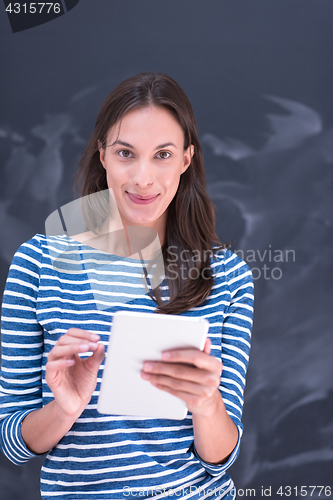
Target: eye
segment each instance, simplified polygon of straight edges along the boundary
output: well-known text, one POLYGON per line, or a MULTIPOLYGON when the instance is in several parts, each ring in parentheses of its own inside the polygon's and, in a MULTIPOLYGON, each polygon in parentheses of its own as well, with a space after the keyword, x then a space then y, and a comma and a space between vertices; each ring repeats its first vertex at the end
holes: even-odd
POLYGON ((121 150, 117 152, 122 158, 130 158, 132 154, 133 153, 129 150, 121 150))
POLYGON ((166 159, 170 157, 171 155, 171 153, 167 151, 159 151, 161 152, 157 153, 157 156, 162 159, 166 159))

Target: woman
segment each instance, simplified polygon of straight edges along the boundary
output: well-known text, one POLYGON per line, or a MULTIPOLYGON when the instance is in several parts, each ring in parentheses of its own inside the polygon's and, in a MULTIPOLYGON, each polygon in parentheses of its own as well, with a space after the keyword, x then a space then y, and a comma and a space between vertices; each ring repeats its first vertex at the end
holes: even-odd
POLYGON ((21 464, 37 455, 47 453, 41 474, 41 498, 95 499, 116 499, 137 496, 175 496, 187 498, 235 498, 233 483, 226 470, 237 458, 242 430, 241 417, 252 321, 253 284, 250 269, 237 256, 219 245, 214 226, 214 212, 206 191, 202 156, 193 111, 186 95, 173 79, 161 73, 143 73, 121 83, 106 99, 97 118, 95 129, 80 163, 79 175, 84 199, 108 189, 112 192, 123 224, 125 237, 110 238, 111 230, 102 230, 106 217, 100 206, 96 208, 98 223, 85 214, 87 232, 72 237, 37 235, 21 247, 15 255, 9 273, 4 296, 2 324, 2 378, 1 447, 6 456, 16 464, 21 464), (210 326, 204 350, 186 349, 165 352, 162 362, 145 362, 141 375, 147 382, 184 400, 189 410, 187 417, 181 421, 98 414, 96 408, 104 357, 114 312, 120 309, 204 317, 208 319, 210 326), (157 233, 163 254, 165 277, 161 284, 151 289, 146 271, 146 292, 140 289, 141 261, 133 257, 128 231, 133 227, 149 227, 157 233), (54 265, 51 254, 76 256, 81 268, 61 269, 54 265), (101 289, 94 285, 102 273, 104 282, 101 289), (90 262, 98 262, 98 270, 90 262))

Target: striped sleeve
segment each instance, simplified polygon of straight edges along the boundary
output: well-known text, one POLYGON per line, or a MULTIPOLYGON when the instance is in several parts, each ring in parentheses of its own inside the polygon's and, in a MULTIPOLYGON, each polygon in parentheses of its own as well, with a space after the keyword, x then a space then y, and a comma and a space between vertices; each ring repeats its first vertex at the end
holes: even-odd
POLYGON ((224 255, 224 261, 216 274, 216 280, 225 280, 230 294, 229 305, 226 311, 222 327, 222 357, 223 369, 221 379, 220 391, 228 414, 238 428, 238 441, 227 461, 221 465, 210 464, 202 460, 194 448, 194 453, 208 472, 213 476, 221 475, 234 463, 238 456, 240 447, 240 442, 243 431, 243 426, 241 422, 243 406, 244 391, 250 350, 253 312, 253 302, 254 298, 252 273, 247 264, 231 251, 227 250, 224 255))
POLYGON ((3 297, 1 320, 1 356, 0 401, 0 448, 7 458, 17 465, 21 465, 36 455, 27 448, 21 436, 21 422, 29 412, 42 407, 41 370, 43 347, 43 331, 36 318, 36 305, 39 283, 39 272, 42 253, 38 239, 35 237, 21 246, 14 256, 9 272, 3 297))

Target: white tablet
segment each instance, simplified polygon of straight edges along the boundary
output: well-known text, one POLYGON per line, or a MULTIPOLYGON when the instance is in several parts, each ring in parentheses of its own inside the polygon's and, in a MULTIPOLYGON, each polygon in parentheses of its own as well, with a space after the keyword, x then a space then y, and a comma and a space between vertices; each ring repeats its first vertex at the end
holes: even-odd
POLYGON ((209 326, 207 319, 164 314, 119 311, 114 314, 97 408, 99 412, 105 414, 138 416, 179 420, 185 418, 188 410, 184 401, 170 394, 155 387, 148 381, 141 378, 141 371, 145 360, 161 360, 162 351, 169 349, 191 347, 203 349, 209 326))

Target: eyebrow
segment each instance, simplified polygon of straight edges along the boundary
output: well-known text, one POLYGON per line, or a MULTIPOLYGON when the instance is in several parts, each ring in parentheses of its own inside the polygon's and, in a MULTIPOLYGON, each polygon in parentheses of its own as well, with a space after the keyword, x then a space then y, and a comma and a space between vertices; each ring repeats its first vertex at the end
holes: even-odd
MULTIPOLYGON (((135 149, 134 146, 133 146, 128 143, 122 141, 116 140, 116 141, 109 145, 106 146, 109 147, 113 146, 117 144, 120 145, 133 149, 135 149)), ((170 146, 177 148, 177 147, 174 143, 170 142, 164 144, 162 144, 156 147, 155 149, 161 149, 170 146)))

